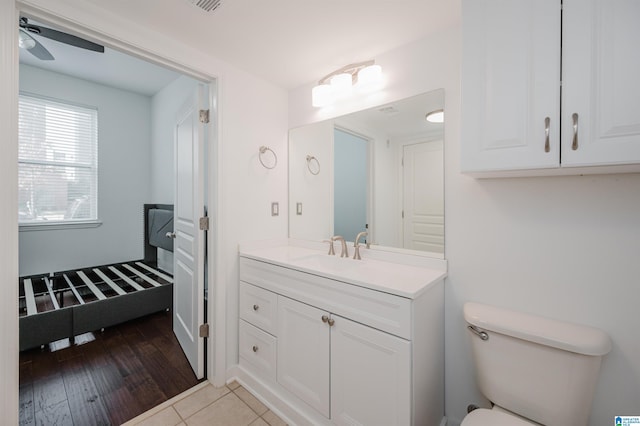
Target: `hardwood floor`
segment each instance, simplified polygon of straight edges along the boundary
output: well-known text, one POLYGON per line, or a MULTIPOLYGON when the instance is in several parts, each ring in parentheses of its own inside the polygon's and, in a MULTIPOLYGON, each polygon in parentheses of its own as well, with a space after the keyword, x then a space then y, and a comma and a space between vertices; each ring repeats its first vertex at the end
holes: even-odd
MULTIPOLYGON (((118 425, 194 386, 199 382, 190 367, 172 331, 172 316, 170 312, 161 312, 94 333, 95 339, 86 343, 52 351, 36 349, 22 352, 20 356, 20 425, 118 425)), ((83 337, 85 341, 92 339, 91 335, 83 337)))

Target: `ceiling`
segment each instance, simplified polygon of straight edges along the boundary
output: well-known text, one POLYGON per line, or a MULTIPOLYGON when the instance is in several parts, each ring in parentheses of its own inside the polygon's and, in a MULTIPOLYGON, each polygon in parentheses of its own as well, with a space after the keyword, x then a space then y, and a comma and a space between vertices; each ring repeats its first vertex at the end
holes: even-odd
MULTIPOLYGON (((19 49, 20 63, 25 64, 109 86, 149 96, 153 95, 177 78, 179 74, 172 71, 105 47, 105 53, 99 53, 75 47, 30 33, 30 35, 43 45, 53 56, 54 60, 44 61, 37 58, 23 49, 19 49)), ((31 24, 41 25, 38 21, 30 20, 31 24)), ((43 25, 50 28, 59 29, 48 25, 43 25)))
POLYGON ((347 64, 372 59, 380 54, 456 24, 460 19, 460 0, 221 0, 221 5, 213 11, 207 12, 194 5, 188 0, 81 0, 90 2, 96 7, 135 22, 143 30, 160 32, 286 89, 291 89, 310 83, 347 64))

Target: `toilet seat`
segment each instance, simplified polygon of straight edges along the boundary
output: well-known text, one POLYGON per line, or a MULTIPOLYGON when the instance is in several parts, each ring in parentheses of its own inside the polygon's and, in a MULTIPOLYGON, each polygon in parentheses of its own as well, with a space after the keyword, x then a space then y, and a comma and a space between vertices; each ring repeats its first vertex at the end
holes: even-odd
POLYGON ((466 416, 462 421, 461 426, 528 426, 535 425, 535 423, 528 422, 518 417, 500 411, 480 408, 473 411, 466 416))

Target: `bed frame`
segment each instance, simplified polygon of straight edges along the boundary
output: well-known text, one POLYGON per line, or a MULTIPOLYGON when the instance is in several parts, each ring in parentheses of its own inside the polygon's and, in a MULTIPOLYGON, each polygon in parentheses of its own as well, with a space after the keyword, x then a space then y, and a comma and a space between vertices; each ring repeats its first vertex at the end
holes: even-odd
MULTIPOLYGON (((173 302, 173 277, 157 268, 157 245, 153 245, 154 233, 173 231, 173 223, 154 224, 150 210, 164 210, 163 214, 167 217, 166 211, 172 211, 174 206, 168 205, 145 204, 144 208, 145 240, 145 258, 141 260, 24 277, 19 279, 19 313, 20 349, 21 351, 66 338, 73 340, 74 336, 104 328, 159 311, 171 309, 173 302)), ((167 243, 162 241, 163 248, 167 249, 167 243)))

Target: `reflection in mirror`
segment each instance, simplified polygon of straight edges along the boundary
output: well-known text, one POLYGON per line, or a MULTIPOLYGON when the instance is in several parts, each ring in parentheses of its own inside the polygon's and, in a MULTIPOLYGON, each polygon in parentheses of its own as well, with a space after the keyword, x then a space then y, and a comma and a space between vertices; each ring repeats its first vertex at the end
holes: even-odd
POLYGON ((293 129, 289 132, 289 234, 292 239, 325 240, 334 235, 343 235, 347 241, 353 241, 359 232, 368 231, 366 242, 386 248, 417 250, 430 256, 442 258, 444 251, 443 148, 444 124, 426 121, 426 114, 444 108, 444 89, 435 91, 334 119, 293 129), (307 156, 316 157, 320 171, 317 175, 310 172, 307 156))

